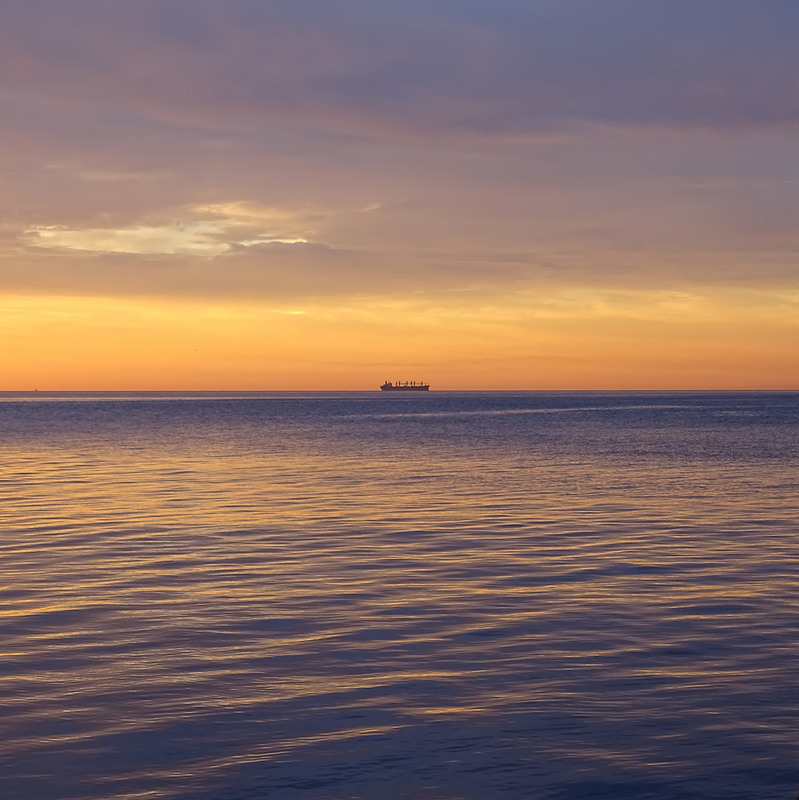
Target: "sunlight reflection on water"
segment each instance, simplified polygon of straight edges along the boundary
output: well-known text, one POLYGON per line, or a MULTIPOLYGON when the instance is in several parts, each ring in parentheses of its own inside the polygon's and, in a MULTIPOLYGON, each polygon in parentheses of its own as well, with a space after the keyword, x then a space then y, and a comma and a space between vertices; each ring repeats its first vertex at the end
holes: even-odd
POLYGON ((799 614, 797 583, 797 395, 461 394, 432 393, 412 400, 376 396, 41 400, 0 402, 3 437, 0 494, 4 516, 2 612, 3 796, 10 798, 359 798, 714 798, 790 797, 799 780, 794 731, 799 696, 794 671, 799 614))

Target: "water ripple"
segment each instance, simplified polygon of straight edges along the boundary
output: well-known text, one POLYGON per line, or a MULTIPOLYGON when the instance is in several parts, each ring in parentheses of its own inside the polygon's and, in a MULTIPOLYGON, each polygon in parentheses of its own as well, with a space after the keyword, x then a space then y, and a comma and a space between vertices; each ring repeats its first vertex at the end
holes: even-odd
POLYGON ((799 701, 795 671, 799 610, 796 527, 799 438, 796 395, 693 396, 444 395, 409 401, 359 397, 289 398, 12 401, 0 404, 3 436, 0 491, 4 520, 0 629, 4 798, 24 800, 179 800, 402 798, 425 800, 603 797, 697 800, 793 796, 799 783, 794 730, 799 701))

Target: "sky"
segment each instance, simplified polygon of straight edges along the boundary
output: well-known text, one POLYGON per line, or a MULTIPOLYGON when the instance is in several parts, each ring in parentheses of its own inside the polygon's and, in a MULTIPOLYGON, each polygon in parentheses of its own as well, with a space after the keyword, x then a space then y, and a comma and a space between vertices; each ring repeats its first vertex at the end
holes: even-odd
POLYGON ((799 389, 799 2, 786 0, 227 0, 3 0, 0 20, 0 390, 374 390, 385 380, 426 380, 435 389, 799 389))

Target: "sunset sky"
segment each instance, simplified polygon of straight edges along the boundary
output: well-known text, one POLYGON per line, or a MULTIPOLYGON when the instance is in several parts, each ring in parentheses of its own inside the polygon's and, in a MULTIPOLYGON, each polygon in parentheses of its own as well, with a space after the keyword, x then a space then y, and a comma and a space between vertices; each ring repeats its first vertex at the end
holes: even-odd
POLYGON ((0 390, 182 389, 193 390, 375 389, 385 379, 428 380, 435 389, 799 388, 799 4, 796 0, 121 0, 4 0, 0 13, 0 335, 0 390))

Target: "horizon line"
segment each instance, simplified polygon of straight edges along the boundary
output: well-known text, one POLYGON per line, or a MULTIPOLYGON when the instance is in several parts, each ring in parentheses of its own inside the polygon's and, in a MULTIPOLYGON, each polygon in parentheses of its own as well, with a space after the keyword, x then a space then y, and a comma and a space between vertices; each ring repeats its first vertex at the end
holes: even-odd
MULTIPOLYGON (((384 396, 379 388, 345 389, 308 389, 302 388, 280 389, 220 389, 194 388, 148 389, 134 388, 112 389, 0 389, 0 395, 16 394, 35 395, 72 394, 185 394, 193 393, 212 394, 259 394, 282 393, 367 393, 384 396)), ((619 388, 603 387, 581 388, 477 388, 466 389, 451 388, 431 389, 422 396, 439 393, 466 392, 482 393, 489 392, 523 392, 527 393, 542 392, 576 393, 603 392, 646 392, 650 393, 663 392, 799 392, 799 387, 661 387, 655 388, 633 387, 619 388)), ((413 395, 420 396, 421 392, 413 395)))

